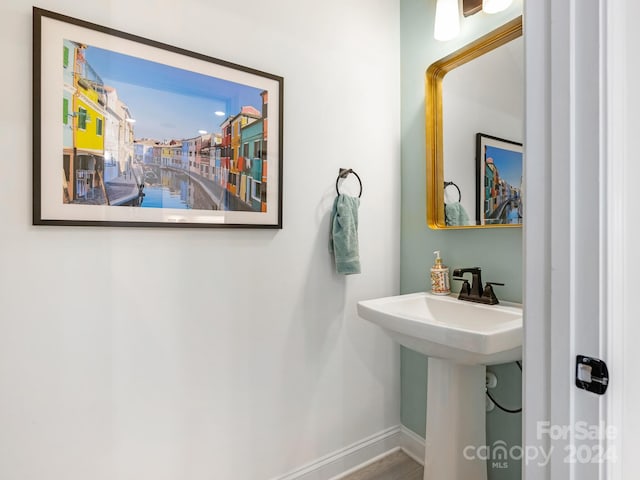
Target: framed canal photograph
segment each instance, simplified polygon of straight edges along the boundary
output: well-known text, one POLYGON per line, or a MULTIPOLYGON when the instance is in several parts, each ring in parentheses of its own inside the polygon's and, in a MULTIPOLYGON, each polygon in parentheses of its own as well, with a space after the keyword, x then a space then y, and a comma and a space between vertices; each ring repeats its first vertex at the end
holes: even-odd
POLYGON ((34 7, 33 14, 33 224, 38 225, 282 228, 282 129, 283 79, 277 76, 34 7))
POLYGON ((477 189, 476 216, 479 225, 522 225, 523 221, 522 189, 523 169, 523 144, 479 133, 476 136, 476 171, 477 189))

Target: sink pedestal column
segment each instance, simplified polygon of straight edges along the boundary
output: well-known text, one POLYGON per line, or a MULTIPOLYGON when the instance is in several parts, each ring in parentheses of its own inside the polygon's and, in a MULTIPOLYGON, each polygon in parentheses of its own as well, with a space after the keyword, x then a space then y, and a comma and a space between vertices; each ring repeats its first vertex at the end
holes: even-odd
POLYGON ((485 365, 468 365, 456 364, 451 361, 429 357, 428 362, 428 376, 425 459, 424 480, 487 480, 487 462, 476 457, 483 455, 485 449, 477 450, 486 444, 486 427, 485 422, 486 414, 485 383, 486 369, 485 365))

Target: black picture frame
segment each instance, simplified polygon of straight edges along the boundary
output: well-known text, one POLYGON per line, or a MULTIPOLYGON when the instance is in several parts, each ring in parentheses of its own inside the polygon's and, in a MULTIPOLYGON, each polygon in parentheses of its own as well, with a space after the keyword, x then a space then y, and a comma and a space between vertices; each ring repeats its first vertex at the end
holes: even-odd
POLYGON ((33 7, 33 225, 140 227, 189 227, 282 228, 283 120, 284 81, 282 77, 46 10, 33 7))

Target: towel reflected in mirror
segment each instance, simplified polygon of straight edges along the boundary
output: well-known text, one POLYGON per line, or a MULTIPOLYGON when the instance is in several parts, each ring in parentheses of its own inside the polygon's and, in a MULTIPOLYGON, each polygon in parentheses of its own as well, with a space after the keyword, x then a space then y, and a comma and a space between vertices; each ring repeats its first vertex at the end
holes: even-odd
POLYGON ((449 181, 444 183, 444 197, 445 203, 444 207, 445 211, 445 222, 447 226, 461 226, 471 225, 475 224, 471 222, 467 213, 461 202, 462 197, 460 189, 454 182, 449 181))
POLYGON ((472 224, 466 211, 460 202, 453 202, 445 205, 445 220, 447 226, 459 226, 472 225, 472 224))

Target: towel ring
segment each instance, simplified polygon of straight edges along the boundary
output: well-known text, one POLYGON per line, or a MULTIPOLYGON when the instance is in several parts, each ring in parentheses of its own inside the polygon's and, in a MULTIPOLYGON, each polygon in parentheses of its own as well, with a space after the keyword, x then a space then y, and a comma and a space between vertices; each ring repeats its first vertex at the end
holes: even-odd
POLYGON ((454 186, 457 190, 459 195, 459 203, 461 200, 461 192, 459 187, 454 182, 450 181, 445 181, 444 184, 444 189, 445 189, 450 186, 454 186))
POLYGON ((359 199, 361 197, 363 188, 361 180, 357 173, 351 169, 348 169, 340 168, 338 178, 337 176, 336 183, 336 191, 338 195, 340 195, 339 186, 339 181, 342 177, 342 179, 346 178, 349 174, 354 174, 357 179, 359 183, 360 188, 360 192, 358 196, 359 199))

